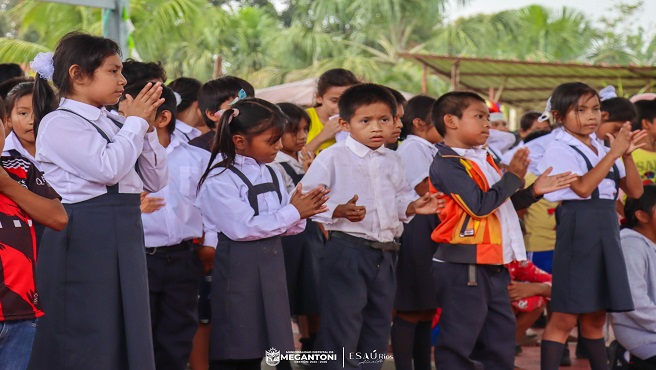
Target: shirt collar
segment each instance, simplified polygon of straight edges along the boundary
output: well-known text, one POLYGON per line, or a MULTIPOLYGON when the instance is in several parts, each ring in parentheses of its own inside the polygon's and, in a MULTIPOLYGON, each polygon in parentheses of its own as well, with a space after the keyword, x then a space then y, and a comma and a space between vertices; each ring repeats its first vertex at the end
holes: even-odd
POLYGON ((363 158, 371 152, 375 152, 382 153, 385 149, 384 145, 374 150, 361 143, 355 140, 350 134, 344 142, 347 147, 355 154, 359 157, 363 158))
POLYGON ((266 168, 266 164, 261 164, 251 157, 249 157, 237 154, 235 158, 235 162, 234 163, 237 168, 238 166, 240 170, 245 173, 253 170, 258 171, 259 175, 263 175, 266 168))
POLYGON ((167 155, 170 155, 175 149, 176 148, 182 145, 182 142, 174 135, 170 135, 170 142, 168 146, 166 148, 167 155))
MULTIPOLYGON (((588 147, 584 143, 576 138, 565 130, 564 129, 556 133, 555 138, 569 145, 580 147, 588 147)), ((598 138, 595 133, 590 134, 591 140, 591 144, 599 150, 604 146, 603 141, 598 138)))
POLYGON ((408 135, 407 136, 405 140, 414 140, 419 142, 423 144, 432 148, 435 148, 435 145, 431 143, 427 140, 421 137, 414 135, 410 135, 412 134, 408 135))
POLYGON ((193 131, 193 127, 192 127, 188 124, 178 119, 177 118, 175 129, 177 129, 184 133, 190 133, 193 131))
POLYGON ((470 159, 480 160, 482 162, 486 162, 488 153, 487 150, 479 148, 463 149, 465 148, 452 148, 457 154, 465 158, 470 159))
POLYGON ((98 120, 101 116, 107 116, 107 110, 104 108, 106 107, 98 108, 85 103, 70 99, 62 99, 60 107, 68 109, 73 111, 88 120, 93 122, 98 120))
POLYGON ((294 158, 287 154, 281 151, 280 150, 277 154, 276 158, 276 162, 292 162, 296 161, 294 158))
POLYGON ((5 142, 5 144, 3 150, 4 151, 14 150, 18 150, 20 153, 19 147, 20 147, 18 139, 14 132, 13 131, 6 137, 5 142))

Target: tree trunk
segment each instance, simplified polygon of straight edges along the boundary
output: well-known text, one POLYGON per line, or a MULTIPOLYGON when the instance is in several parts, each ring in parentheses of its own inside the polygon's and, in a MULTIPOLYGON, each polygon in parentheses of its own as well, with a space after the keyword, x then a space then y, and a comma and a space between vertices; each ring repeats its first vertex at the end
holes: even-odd
POLYGON ((222 64, 223 60, 222 55, 218 55, 215 61, 214 66, 213 75, 213 79, 219 78, 219 77, 223 76, 222 64))

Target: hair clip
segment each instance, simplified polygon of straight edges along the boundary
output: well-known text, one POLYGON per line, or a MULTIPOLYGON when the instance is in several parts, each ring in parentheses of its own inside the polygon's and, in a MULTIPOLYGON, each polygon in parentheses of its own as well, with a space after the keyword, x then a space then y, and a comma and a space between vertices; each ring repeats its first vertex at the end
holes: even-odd
MULTIPOLYGON (((233 111, 228 119, 228 124, 230 124, 232 122, 233 118, 237 117, 239 114, 240 113, 238 109, 233 108, 229 108, 233 111)), ((213 115, 217 117, 222 117, 224 113, 226 113, 227 110, 219 110, 213 115)))
POLYGON ((542 115, 538 118, 538 122, 543 122, 548 120, 551 116, 552 105, 551 104, 551 96, 550 96, 547 101, 545 109, 542 115))
POLYGON ((604 87, 603 89, 599 91, 600 101, 604 101, 610 99, 618 97, 615 87, 611 85, 604 87))
POLYGON ((39 52, 35 57, 30 63, 30 68, 38 73, 40 77, 51 82, 54 74, 54 69, 53 52, 39 52))
POLYGON ((178 106, 180 105, 182 101, 182 97, 179 93, 174 91, 173 93, 175 97, 176 101, 176 106, 178 106))
POLYGON ((233 105, 239 101, 246 98, 247 96, 244 90, 242 89, 240 89, 237 95, 237 97, 230 102, 229 105, 233 105))

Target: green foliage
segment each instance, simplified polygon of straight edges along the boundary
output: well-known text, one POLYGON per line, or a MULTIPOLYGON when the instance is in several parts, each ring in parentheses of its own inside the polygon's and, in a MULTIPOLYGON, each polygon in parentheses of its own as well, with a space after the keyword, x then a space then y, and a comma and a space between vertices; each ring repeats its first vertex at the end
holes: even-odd
MULTIPOLYGON (((144 60, 161 60, 166 66, 169 77, 190 76, 206 81, 217 73, 238 75, 261 87, 313 77, 330 68, 340 67, 350 69, 366 80, 385 84, 404 91, 419 92, 424 70, 414 62, 398 58, 400 52, 416 52, 540 61, 590 61, 598 63, 631 63, 652 65, 656 63, 656 40, 646 27, 629 28, 642 8, 642 1, 618 4, 601 19, 601 27, 594 27, 591 18, 571 8, 552 9, 535 5, 489 14, 481 14, 446 22, 448 6, 467 4, 467 0, 278 0, 130 0, 130 11, 135 47, 132 56, 144 60)), ((58 39, 69 31, 76 30, 98 34, 102 34, 102 11, 98 9, 50 3, 34 0, 0 0, 0 58, 0 62, 29 62, 39 51, 53 50, 58 39)), ((434 95, 446 91, 448 85, 434 76, 429 76, 429 85, 434 95)))

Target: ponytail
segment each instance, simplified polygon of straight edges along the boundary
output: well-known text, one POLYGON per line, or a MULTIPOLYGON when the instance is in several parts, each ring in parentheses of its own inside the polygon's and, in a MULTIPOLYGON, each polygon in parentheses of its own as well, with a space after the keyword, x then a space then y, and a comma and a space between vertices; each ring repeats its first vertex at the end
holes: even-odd
POLYGON ((49 113, 55 110, 56 95, 54 91, 47 80, 43 78, 37 73, 37 77, 34 83, 32 100, 34 120, 33 126, 35 138, 37 137, 39 125, 42 119, 49 113))
POLYGON ((211 171, 218 167, 224 167, 224 169, 221 173, 234 164, 236 156, 236 149, 232 139, 233 135, 230 131, 230 124, 236 109, 231 108, 224 111, 220 118, 215 136, 211 148, 211 154, 208 165, 199 182, 198 189, 203 184, 211 171), (223 158, 219 163, 212 165, 219 153, 222 153, 223 158))

